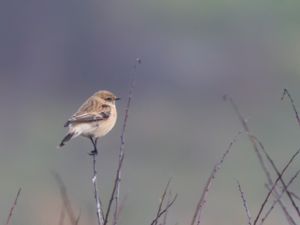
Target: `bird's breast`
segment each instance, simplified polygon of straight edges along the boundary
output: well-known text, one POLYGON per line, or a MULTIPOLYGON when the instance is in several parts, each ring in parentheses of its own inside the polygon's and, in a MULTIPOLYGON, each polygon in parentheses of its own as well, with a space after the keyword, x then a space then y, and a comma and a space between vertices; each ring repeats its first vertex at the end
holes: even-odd
POLYGON ((75 134, 80 135, 87 137, 93 137, 97 138, 105 136, 115 125, 117 118, 117 113, 115 108, 113 109, 108 119, 104 120, 97 121, 93 122, 83 123, 74 124, 69 126, 70 132, 74 132, 75 134))
POLYGON ((111 130, 115 125, 117 118, 117 116, 116 111, 113 110, 110 116, 107 120, 103 121, 99 121, 97 125, 97 127, 93 136, 97 138, 105 136, 107 133, 111 131, 111 130))

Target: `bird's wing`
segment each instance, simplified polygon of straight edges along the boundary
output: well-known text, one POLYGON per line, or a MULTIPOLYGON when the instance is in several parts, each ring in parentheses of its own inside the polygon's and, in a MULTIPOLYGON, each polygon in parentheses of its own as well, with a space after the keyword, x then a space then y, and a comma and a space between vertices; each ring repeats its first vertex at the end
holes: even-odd
POLYGON ((91 98, 86 101, 70 119, 66 122, 64 126, 66 127, 70 124, 74 123, 89 122, 104 120, 108 119, 111 113, 111 108, 108 104, 104 104, 92 98, 91 98))

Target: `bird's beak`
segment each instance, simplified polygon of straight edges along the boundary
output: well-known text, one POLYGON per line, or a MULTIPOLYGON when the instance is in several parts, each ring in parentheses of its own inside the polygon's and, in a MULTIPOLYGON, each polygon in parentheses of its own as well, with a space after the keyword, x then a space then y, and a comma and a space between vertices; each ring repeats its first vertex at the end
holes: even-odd
POLYGON ((121 99, 120 97, 116 97, 115 100, 117 101, 121 99))

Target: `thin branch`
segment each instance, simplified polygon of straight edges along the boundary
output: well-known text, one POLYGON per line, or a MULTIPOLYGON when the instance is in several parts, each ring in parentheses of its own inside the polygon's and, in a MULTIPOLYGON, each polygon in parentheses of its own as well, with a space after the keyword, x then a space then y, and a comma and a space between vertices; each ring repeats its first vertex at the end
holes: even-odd
POLYGON ((117 183, 119 182, 117 182, 119 171, 121 170, 124 158, 124 154, 121 159, 121 160, 118 165, 116 179, 115 179, 113 188, 109 202, 105 216, 104 223, 103 225, 106 225, 108 223, 108 219, 110 214, 111 207, 115 197, 115 195, 117 188, 117 183))
MULTIPOLYGON (((166 196, 167 192, 168 191, 171 180, 171 177, 168 181, 166 186, 164 190, 160 199, 160 201, 156 217, 157 218, 160 213, 161 213, 163 204, 166 196)), ((157 225, 158 221, 157 219, 156 222, 152 225, 157 225)))
POLYGON ((55 179, 60 191, 61 197, 63 203, 63 207, 64 207, 61 212, 60 219, 61 217, 60 221, 63 221, 64 217, 64 212, 66 212, 68 216, 71 223, 71 224, 75 225, 76 223, 76 217, 71 205, 71 203, 68 196, 66 187, 62 179, 58 173, 54 172, 52 172, 53 175, 55 179))
POLYGON ((290 193, 293 197, 299 201, 300 201, 300 197, 296 194, 295 193, 290 191, 290 193))
MULTIPOLYGON (((248 136, 249 139, 252 145, 260 164, 267 178, 268 182, 270 186, 273 186, 273 182, 270 173, 267 168, 265 164, 262 156, 258 148, 257 144, 255 140, 251 134, 250 130, 246 121, 240 112, 237 106, 231 97, 225 95, 224 98, 225 101, 228 100, 232 106, 238 117, 242 125, 244 130, 248 136)), ((287 220, 290 225, 296 225, 296 223, 287 210, 285 206, 281 200, 280 199, 279 203, 285 215, 287 220)), ((279 195, 277 190, 278 189, 274 188, 274 191, 277 197, 279 195)))
POLYGON ((157 224, 158 221, 161 216, 168 212, 169 208, 173 205, 176 200, 178 196, 177 194, 176 194, 171 202, 168 203, 165 208, 158 213, 155 218, 151 223, 151 225, 153 225, 157 224))
MULTIPOLYGON (((273 202, 271 206, 267 212, 263 217, 261 220, 260 225, 261 225, 265 222, 267 218, 274 208, 275 206, 279 201, 287 190, 287 189, 293 182, 297 177, 299 175, 300 171, 299 169, 296 173, 290 180, 287 184, 285 188, 283 188, 282 192, 280 194, 273 202)), ((270 189, 268 185, 265 186, 268 188, 269 192, 270 190, 270 189)))
POLYGON ((13 215, 13 213, 17 204, 18 199, 20 195, 22 189, 20 187, 19 189, 16 196, 12 206, 11 208, 7 219, 5 225, 8 225, 10 222, 13 215))
POLYGON ((94 196, 96 203, 97 217, 97 221, 98 225, 104 225, 103 212, 101 203, 100 198, 98 191, 97 178, 96 161, 96 154, 93 154, 92 157, 93 170, 93 174, 92 181, 94 189, 94 196))
MULTIPOLYGON (((266 157, 272 166, 276 173, 279 178, 280 173, 271 157, 270 156, 265 149, 262 143, 258 138, 252 135, 252 136, 260 146, 266 157)), ((282 184, 284 189, 285 189, 288 196, 292 204, 298 215, 299 216, 300 216, 300 212, 298 207, 295 202, 293 198, 289 192, 287 188, 287 186, 282 178, 280 178, 280 180, 282 184)))
POLYGON ((243 128, 248 136, 250 141, 252 144, 257 156, 262 167, 269 181, 269 183, 273 183, 272 182, 271 176, 263 160, 262 156, 259 151, 257 145, 255 141, 250 134, 250 130, 246 121, 240 112, 236 104, 231 97, 227 96, 224 96, 224 100, 228 100, 231 104, 239 119, 243 127, 243 128))
MULTIPOLYGON (((125 137, 125 133, 127 124, 129 110, 131 102, 133 97, 133 93, 134 87, 135 87, 137 66, 142 63, 141 62, 141 58, 137 58, 135 63, 133 67, 133 71, 132 74, 130 87, 129 91, 127 104, 125 110, 125 114, 124 121, 120 138, 121 139, 121 143, 119 153, 119 163, 122 166, 123 161, 124 157, 125 137)), ((118 221, 118 217, 119 213, 118 214, 119 206, 120 187, 121 179, 121 166, 120 168, 117 172, 116 181, 117 184, 115 196, 115 207, 113 221, 112 225, 116 225, 118 221)))
POLYGON ((248 222, 249 225, 252 225, 251 220, 251 214, 249 209, 247 203, 245 196, 245 195, 238 180, 237 181, 238 189, 240 193, 244 208, 247 216, 248 222))
POLYGON ((209 190, 215 177, 223 162, 225 158, 228 154, 229 153, 232 146, 237 140, 238 136, 242 133, 241 132, 237 132, 239 133, 233 138, 225 152, 223 154, 220 160, 215 164, 211 173, 205 185, 200 198, 197 204, 194 214, 192 218, 191 225, 194 225, 197 219, 197 224, 199 225, 201 221, 201 214, 204 206, 206 202, 206 198, 209 190), (198 220, 197 218, 198 216, 198 220))
MULTIPOLYGON (((161 211, 162 207, 163 204, 166 196, 167 192, 168 191, 171 180, 171 177, 168 181, 167 185, 166 186, 160 199, 160 203, 158 209, 156 217, 157 216, 158 216, 161 211)), ((156 222, 154 225, 155 225, 158 223, 156 222)))
MULTIPOLYGON (((159 224, 161 225, 166 225, 167 224, 168 210, 164 215, 162 223, 159 224)), ((172 199, 172 193, 170 189, 168 196, 167 206, 171 201, 172 199)))
POLYGON ((142 63, 141 62, 141 58, 137 58, 135 63, 133 67, 133 71, 132 73, 130 86, 127 103, 125 109, 125 114, 122 128, 120 137, 121 141, 119 152, 119 158, 118 165, 114 182, 113 190, 111 194, 109 202, 106 213, 104 217, 104 224, 102 225, 106 225, 108 221, 109 216, 113 201, 115 200, 115 206, 113 216, 113 225, 116 225, 118 221, 119 211, 120 206, 119 201, 120 194, 121 172, 125 154, 124 150, 125 146, 125 134, 131 102, 133 97, 133 93, 136 81, 136 74, 137 66, 142 63))
POLYGON ((289 166, 293 161, 298 154, 300 153, 300 149, 298 149, 294 155, 293 155, 284 168, 281 172, 279 176, 277 178, 272 187, 268 193, 266 197, 261 206, 256 218, 254 221, 253 225, 256 225, 261 214, 270 196, 278 182, 281 178, 289 166))
POLYGON ((296 108, 296 106, 292 97, 287 89, 284 89, 281 99, 282 100, 284 100, 284 98, 286 95, 289 99, 292 105, 293 110, 295 114, 299 127, 300 125, 300 118, 298 112, 296 108))

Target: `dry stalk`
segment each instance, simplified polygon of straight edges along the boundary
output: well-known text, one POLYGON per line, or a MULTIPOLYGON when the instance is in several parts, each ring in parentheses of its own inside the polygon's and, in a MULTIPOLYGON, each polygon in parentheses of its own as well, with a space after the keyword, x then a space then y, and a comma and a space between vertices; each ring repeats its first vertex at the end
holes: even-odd
POLYGON ((92 163, 93 169, 92 167, 93 173, 92 182, 94 190, 94 196, 96 203, 96 207, 97 221, 98 225, 104 225, 103 213, 102 206, 100 198, 98 191, 97 177, 96 162, 96 154, 93 154, 92 157, 92 163))
POLYGON ((22 189, 20 187, 19 189, 16 196, 12 206, 11 206, 9 214, 7 219, 5 225, 9 225, 10 222, 12 218, 15 208, 17 204, 18 199, 20 195, 22 189))
MULTIPOLYGON (((168 181, 166 186, 164 190, 160 199, 160 201, 156 216, 156 219, 160 213, 161 213, 163 204, 166 196, 167 192, 168 191, 171 180, 171 177, 168 181)), ((153 225, 157 225, 158 221, 157 219, 153 225)))
POLYGON ((178 196, 178 194, 176 194, 170 203, 167 204, 165 208, 161 211, 151 223, 151 225, 157 224, 157 222, 160 218, 162 216, 166 213, 168 212, 169 208, 173 205, 176 200, 178 196))
POLYGON ((151 221, 151 225, 157 225, 159 220, 161 216, 165 215, 163 224, 166 220, 166 215, 168 212, 169 208, 173 205, 176 200, 178 195, 176 194, 172 200, 169 199, 165 207, 166 208, 163 208, 164 200, 165 202, 166 195, 169 189, 169 185, 170 185, 171 180, 170 178, 161 196, 159 205, 158 210, 156 216, 152 222, 151 221))
MULTIPOLYGON (((300 172, 300 170, 298 170, 295 174, 290 180, 287 184, 285 189, 284 187, 282 191, 280 194, 277 198, 277 199, 274 200, 271 206, 267 212, 266 213, 261 220, 260 225, 261 225, 265 222, 267 218, 274 208, 275 206, 282 197, 287 190, 288 187, 292 184, 299 174, 300 172)), ((266 184, 267 189, 270 191, 270 187, 266 184)))
POLYGON ((243 204, 243 206, 245 210, 247 216, 248 222, 249 225, 252 225, 251 220, 251 214, 249 209, 248 206, 245 195, 238 180, 237 181, 238 189, 240 193, 243 204))
POLYGON ((201 216, 203 208, 206 202, 206 198, 213 181, 223 162, 230 151, 232 147, 232 145, 236 142, 238 137, 241 133, 242 132, 238 132, 238 134, 233 138, 225 152, 223 154, 220 160, 215 164, 211 173, 205 185, 200 198, 197 204, 194 214, 192 218, 191 225, 194 225, 197 219, 197 225, 199 225, 201 221, 201 216))
MULTIPOLYGON (((271 157, 270 156, 265 149, 261 141, 256 137, 252 135, 252 138, 254 138, 256 142, 260 145, 260 147, 268 160, 272 166, 276 173, 279 178, 280 173, 271 157)), ((294 208, 298 215, 299 216, 300 216, 300 212, 298 207, 295 202, 292 196, 289 191, 288 192, 287 186, 282 178, 280 178, 280 180, 282 184, 284 189, 285 189, 288 196, 294 208)), ((277 198, 278 199, 279 195, 277 198)))
POLYGON ((294 155, 293 155, 284 168, 281 172, 272 186, 265 199, 262 204, 258 213, 254 221, 253 225, 256 225, 261 214, 271 194, 276 186, 278 182, 281 178, 289 166, 293 161, 298 154, 299 154, 300 150, 299 148, 294 155))
POLYGON ((300 197, 296 194, 294 192, 290 192, 290 193, 293 197, 299 201, 300 201, 300 197))
MULTIPOLYGON (((167 224, 168 212, 168 211, 164 214, 163 221, 159 224, 162 225, 166 225, 167 224)), ((170 203, 172 199, 172 193, 170 189, 168 196, 167 205, 170 204, 170 203)))
MULTIPOLYGON (((239 109, 233 100, 230 96, 224 96, 224 100, 228 100, 232 106, 238 117, 242 125, 244 130, 248 136, 249 139, 252 145, 260 164, 267 178, 268 182, 270 186, 273 186, 273 182, 270 173, 267 168, 265 164, 262 156, 258 148, 257 144, 255 140, 251 134, 250 130, 246 121, 240 112, 239 109)), ((296 223, 289 213, 286 207, 280 199, 279 203, 285 215, 287 220, 290 225, 296 225, 296 223)), ((279 194, 276 188, 277 187, 275 187, 273 191, 275 192, 277 198, 279 194)))
POLYGON ((287 96, 289 98, 290 102, 292 105, 293 110, 295 114, 299 127, 300 125, 300 120, 298 112, 296 108, 296 106, 292 97, 287 89, 284 89, 281 99, 282 100, 284 100, 284 97, 287 96))
POLYGON ((119 157, 117 169, 115 178, 113 186, 113 190, 111 194, 106 213, 104 217, 104 224, 102 225, 106 225, 108 222, 109 217, 111 210, 112 205, 115 200, 115 206, 113 214, 113 220, 112 224, 115 225, 117 224, 120 213, 120 205, 119 201, 120 195, 120 189, 121 177, 122 167, 124 159, 125 154, 124 150, 125 144, 125 134, 131 102, 133 97, 133 93, 136 81, 136 75, 137 65, 141 64, 141 59, 137 58, 135 63, 133 67, 133 71, 132 73, 130 86, 127 103, 125 109, 125 114, 122 128, 120 137, 121 141, 119 152, 119 157))

